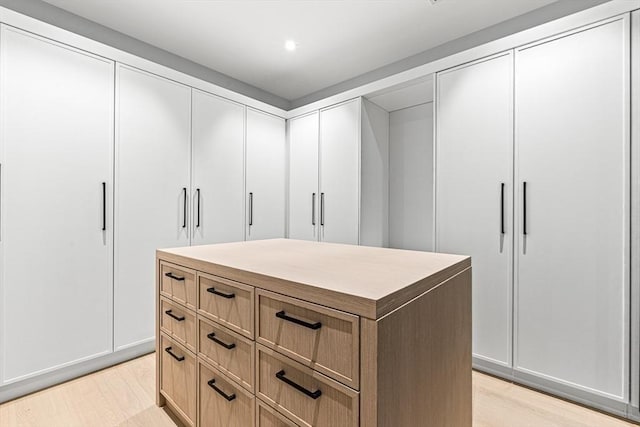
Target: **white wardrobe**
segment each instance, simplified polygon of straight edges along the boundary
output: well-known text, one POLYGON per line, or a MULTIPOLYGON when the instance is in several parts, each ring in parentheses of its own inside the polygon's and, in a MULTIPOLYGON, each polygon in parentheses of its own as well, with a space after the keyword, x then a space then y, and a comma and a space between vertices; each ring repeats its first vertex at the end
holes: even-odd
POLYGON ((436 209, 436 247, 437 251, 470 254, 473 260, 473 348, 476 366, 579 399, 615 409, 617 403, 628 402, 629 312, 629 52, 629 18, 621 16, 437 74, 436 209))
POLYGON ((388 113, 374 104, 359 98, 289 120, 289 165, 288 236, 293 239, 315 240, 339 243, 387 246, 388 237, 388 113))
POLYGON ((0 401, 151 351, 155 337, 155 250, 161 248, 244 240, 285 236, 285 120, 161 76, 3 25, 0 41, 0 401))
POLYGON ((0 103, 2 107, 0 118, 1 207, 0 252, 0 372, 3 383, 10 383, 112 352, 112 331, 113 171, 113 123, 114 62, 3 25, 1 31, 0 62, 1 66, 0 103))

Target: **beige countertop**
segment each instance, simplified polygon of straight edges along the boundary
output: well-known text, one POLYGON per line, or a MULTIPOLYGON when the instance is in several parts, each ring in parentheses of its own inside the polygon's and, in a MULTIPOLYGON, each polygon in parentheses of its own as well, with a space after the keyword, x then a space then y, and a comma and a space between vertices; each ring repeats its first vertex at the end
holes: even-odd
POLYGON ((456 274, 471 266, 471 258, 466 256, 349 245, 282 239, 252 241, 165 249, 157 250, 158 258, 265 289, 286 294, 370 318, 377 319, 456 274))

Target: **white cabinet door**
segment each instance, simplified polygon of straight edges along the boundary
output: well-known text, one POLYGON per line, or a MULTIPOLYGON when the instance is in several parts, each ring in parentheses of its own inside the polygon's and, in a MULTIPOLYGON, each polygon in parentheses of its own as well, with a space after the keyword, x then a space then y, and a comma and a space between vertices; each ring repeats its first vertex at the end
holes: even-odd
POLYGON ((437 112, 436 171, 436 250, 440 252, 471 255, 473 268, 473 355, 508 367, 511 363, 512 297, 512 248, 513 242, 512 215, 512 171, 513 129, 512 112, 513 98, 512 79, 513 57, 509 52, 496 57, 437 74, 436 103, 437 112))
POLYGON ((318 179, 318 135, 319 129, 318 112, 289 120, 289 237, 293 239, 312 240, 317 240, 319 224, 318 211, 319 202, 318 179))
POLYGON ((114 299, 115 348, 120 349, 154 339, 155 330, 155 262, 155 249, 160 248, 190 245, 188 204, 190 152, 190 115, 191 93, 190 88, 145 72, 119 65, 117 69, 116 140, 115 269, 114 299))
POLYGON ((1 53, 2 77, 0 92, 2 108, 0 154, 2 168, 0 296, 0 308, 2 379, 8 383, 112 352, 112 207, 113 95, 114 63, 3 25, 1 53))
POLYGON ((244 106, 197 90, 193 90, 192 121, 192 244, 204 244, 240 241, 244 240, 244 106))
POLYGON ((627 393, 628 322, 629 160, 629 93, 628 74, 629 70, 628 21, 620 18, 598 26, 517 50, 516 58, 516 138, 518 243, 516 261, 516 330, 515 367, 520 370, 622 399, 627 393))
POLYGON ((335 243, 359 244, 359 212, 360 164, 360 121, 361 101, 358 99, 323 110, 320 114, 320 222, 320 240, 335 243))
POLYGON ((248 108, 246 122, 246 197, 247 203, 246 240, 254 240, 285 237, 285 150, 286 146, 285 125, 284 119, 248 108))

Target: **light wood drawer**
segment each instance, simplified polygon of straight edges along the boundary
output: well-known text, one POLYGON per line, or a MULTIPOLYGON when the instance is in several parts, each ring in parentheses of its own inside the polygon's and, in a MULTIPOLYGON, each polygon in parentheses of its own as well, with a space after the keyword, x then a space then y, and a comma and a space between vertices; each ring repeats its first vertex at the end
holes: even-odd
POLYGON ((258 289, 257 294, 257 341, 286 355, 355 389, 359 389, 359 317, 332 309, 258 289))
POLYGON ((299 427, 299 426, 269 406, 258 399, 256 399, 256 427, 299 427))
POLYGON ((196 414, 196 395, 197 391, 196 380, 196 358, 184 347, 165 335, 161 333, 161 352, 160 389, 165 398, 179 411, 181 416, 195 426, 196 414))
POLYGON ((255 353, 254 342, 207 319, 199 318, 199 347, 200 356, 233 380, 237 382, 253 393, 253 388, 255 369, 255 362, 254 364, 255 353))
POLYGON ((195 353, 196 351, 197 329, 195 313, 161 296, 161 329, 172 338, 176 340, 181 344, 185 345, 188 349, 195 353))
POLYGON ((269 404, 301 426, 328 427, 342 427, 357 426, 359 418, 359 393, 327 377, 264 346, 257 344, 257 360, 258 368, 256 383, 257 397, 269 404))
POLYGON ((198 273, 199 302, 198 311, 201 314, 243 335, 253 339, 254 323, 254 288, 250 286, 215 276, 198 273))
POLYGON ((199 384, 200 390, 199 405, 199 427, 251 427, 255 425, 255 397, 217 370, 200 362, 199 384))
POLYGON ((195 285, 196 271, 161 261, 160 266, 160 276, 161 284, 160 293, 165 296, 170 298, 195 310, 196 306, 196 298, 197 294, 195 285))

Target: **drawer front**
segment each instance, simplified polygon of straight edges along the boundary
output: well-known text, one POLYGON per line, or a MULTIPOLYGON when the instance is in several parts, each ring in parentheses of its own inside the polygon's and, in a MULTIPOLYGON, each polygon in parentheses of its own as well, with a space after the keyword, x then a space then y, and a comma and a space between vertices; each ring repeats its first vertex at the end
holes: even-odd
POLYGON ((256 334, 258 342, 290 357, 355 389, 359 389, 359 317, 299 300, 262 290, 257 290, 258 321, 256 334))
POLYGON ((258 369, 256 385, 257 396, 281 412, 301 426, 316 427, 357 426, 359 418, 359 393, 321 374, 270 349, 258 344, 257 349, 257 357, 258 369))
POLYGON ((211 321, 201 318, 199 320, 199 347, 200 356, 233 380, 237 382, 248 390, 253 392, 254 374, 255 373, 254 364, 255 353, 254 342, 211 321))
POLYGON ((199 385, 200 389, 199 406, 199 426, 204 427, 254 427, 255 408, 254 410, 255 397, 216 370, 200 363, 199 385))
POLYGON ((169 263, 160 262, 160 274, 161 286, 160 291, 162 295, 173 299, 193 309, 196 309, 196 295, 197 295, 195 283, 196 275, 195 271, 169 263))
POLYGON ((161 330, 185 346, 190 350, 195 353, 196 349, 197 329, 195 313, 162 297, 161 300, 161 330))
POLYGON ((253 339, 254 324, 254 288, 250 286, 215 276, 198 273, 199 300, 198 312, 235 331, 243 335, 253 339))
POLYGON ((262 402, 258 399, 256 399, 256 413, 257 427, 298 427, 298 425, 291 421, 281 414, 280 414, 275 410, 262 402))
POLYGON ((196 359, 187 349, 163 334, 161 334, 161 352, 160 389, 162 394, 181 412, 181 416, 195 426, 196 414, 196 395, 197 391, 196 387, 196 359))

